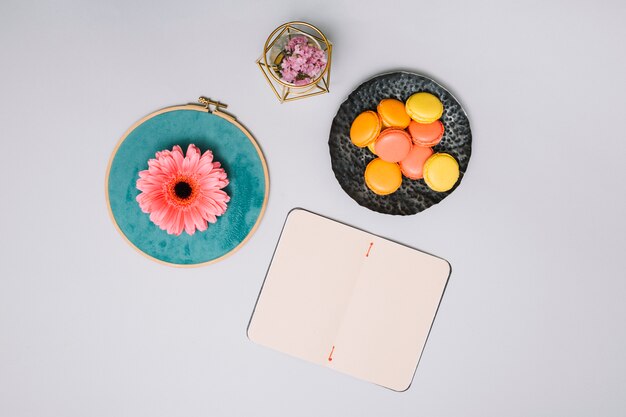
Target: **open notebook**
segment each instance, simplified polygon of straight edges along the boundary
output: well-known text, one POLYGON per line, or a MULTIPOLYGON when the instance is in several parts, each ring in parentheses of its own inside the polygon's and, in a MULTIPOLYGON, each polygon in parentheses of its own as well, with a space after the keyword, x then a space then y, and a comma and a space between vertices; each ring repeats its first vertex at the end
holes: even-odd
POLYGON ((302 359, 399 391, 406 390, 410 385, 450 274, 450 266, 447 261, 300 209, 293 209, 288 216, 248 328, 248 336, 252 341, 302 359))

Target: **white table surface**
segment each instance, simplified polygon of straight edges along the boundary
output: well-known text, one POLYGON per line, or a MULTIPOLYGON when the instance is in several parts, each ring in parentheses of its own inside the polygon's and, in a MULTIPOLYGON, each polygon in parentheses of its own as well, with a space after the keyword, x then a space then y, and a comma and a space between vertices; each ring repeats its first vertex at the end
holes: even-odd
POLYGON ((626 5, 623 1, 431 2, 349 2, 77 1, 0 1, 0 130, 3 153, 0 165, 2 256, 0 271, 0 416, 398 416, 622 416, 626 407, 626 275, 625 106, 626 88, 626 5), (413 384, 407 392, 397 393, 260 347, 247 340, 245 330, 287 211, 296 205, 446 258, 453 266, 452 276, 413 384), (107 161, 120 135, 139 118, 158 108, 194 101, 200 94, 222 100, 259 140, 270 166, 271 190, 267 212, 256 234, 237 254, 217 264, 192 270, 166 267, 142 257, 125 243, 108 218, 103 187, 107 161), (432 76, 455 94, 470 115, 474 152, 461 187, 436 207, 410 217, 385 216, 360 207, 343 192, 331 172, 327 141, 332 117, 349 92, 372 75, 402 68, 432 76), (255 65, 266 35, 281 23, 298 18, 318 25, 334 43, 331 94, 280 105, 255 65))

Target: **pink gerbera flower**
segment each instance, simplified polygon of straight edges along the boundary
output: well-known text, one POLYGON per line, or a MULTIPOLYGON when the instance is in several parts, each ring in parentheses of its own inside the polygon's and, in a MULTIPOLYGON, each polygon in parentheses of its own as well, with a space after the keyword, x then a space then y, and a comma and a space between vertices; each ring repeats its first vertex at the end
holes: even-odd
POLYGON ((219 162, 214 162, 212 152, 208 149, 203 155, 195 145, 190 144, 184 157, 180 146, 174 146, 172 151, 164 150, 156 153, 156 158, 148 161, 148 170, 140 171, 136 186, 141 192, 136 198, 143 212, 150 214, 150 220, 169 234, 180 235, 183 230, 190 235, 194 234, 195 230, 204 231, 208 226, 207 222, 215 223, 218 217, 224 213, 230 198, 222 189, 228 185, 227 175, 219 162))

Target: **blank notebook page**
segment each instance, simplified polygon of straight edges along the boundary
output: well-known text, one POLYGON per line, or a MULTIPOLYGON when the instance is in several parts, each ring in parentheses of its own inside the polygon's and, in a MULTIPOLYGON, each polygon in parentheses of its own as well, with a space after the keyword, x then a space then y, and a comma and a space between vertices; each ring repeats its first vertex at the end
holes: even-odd
POLYGON ((399 391, 407 389, 410 385, 450 274, 450 267, 447 261, 297 208, 289 213, 270 266, 248 329, 248 336, 252 341, 302 359, 399 391))

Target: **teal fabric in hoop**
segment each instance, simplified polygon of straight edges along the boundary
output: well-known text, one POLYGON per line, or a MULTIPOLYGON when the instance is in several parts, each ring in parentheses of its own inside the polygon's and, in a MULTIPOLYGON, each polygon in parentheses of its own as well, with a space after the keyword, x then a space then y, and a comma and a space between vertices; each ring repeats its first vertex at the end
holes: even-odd
POLYGON ((121 141, 111 159, 107 178, 106 191, 110 212, 119 230, 132 245, 150 257, 162 262, 184 266, 203 264, 220 259, 239 247, 255 229, 264 211, 269 187, 265 161, 254 140, 243 128, 221 116, 209 113, 201 106, 190 105, 170 108, 148 116, 138 123, 121 141), (231 183, 224 190, 232 197, 225 213, 204 232, 197 231, 192 237, 184 232, 179 236, 169 235, 150 221, 149 215, 142 212, 136 200, 139 190, 135 187, 139 171, 148 169, 148 160, 155 157, 155 152, 179 145, 185 150, 190 143, 196 144, 202 153, 208 149, 213 150, 214 160, 221 162, 231 183))

